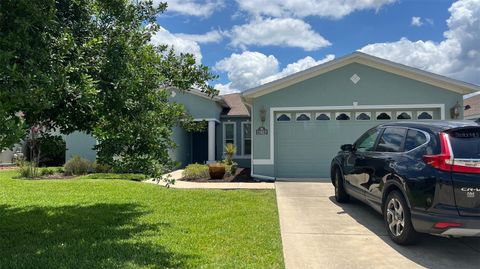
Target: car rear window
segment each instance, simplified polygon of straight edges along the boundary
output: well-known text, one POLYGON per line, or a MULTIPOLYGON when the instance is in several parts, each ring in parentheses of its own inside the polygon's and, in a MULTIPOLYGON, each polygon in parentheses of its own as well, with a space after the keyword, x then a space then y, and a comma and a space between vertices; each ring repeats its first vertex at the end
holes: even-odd
POLYGON ((378 144, 376 148, 376 151, 381 152, 399 152, 403 151, 403 144, 407 129, 403 128, 386 128, 379 140, 378 144))
POLYGON ((424 133, 416 130, 410 130, 412 129, 408 130, 407 135, 405 141, 405 145, 404 147, 405 151, 409 151, 418 147, 421 145, 422 145, 427 142, 427 138, 424 133))
POLYGON ((456 129, 449 132, 450 142, 452 148, 453 154, 455 158, 466 159, 480 159, 480 127, 466 128, 456 129))

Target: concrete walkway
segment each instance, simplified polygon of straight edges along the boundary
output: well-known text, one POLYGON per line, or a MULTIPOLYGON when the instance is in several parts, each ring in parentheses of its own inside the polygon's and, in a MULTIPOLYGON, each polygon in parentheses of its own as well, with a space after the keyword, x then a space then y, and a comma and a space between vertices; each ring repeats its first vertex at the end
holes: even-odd
MULTIPOLYGON (((192 182, 179 180, 182 176, 182 170, 177 170, 170 173, 171 178, 176 180, 175 184, 170 186, 171 188, 186 189, 222 189, 226 190, 239 189, 275 189, 275 183, 259 182, 192 182)), ((157 184, 156 181, 148 180, 147 179, 146 183, 157 184)), ((160 181, 158 185, 165 186, 165 182, 160 181)))
POLYGON ((406 247, 398 246, 391 241, 386 233, 381 215, 362 203, 354 201, 348 204, 337 204, 334 199, 334 190, 331 183, 304 183, 276 182, 276 189, 282 239, 286 268, 424 268, 480 268, 480 238, 449 239, 427 235, 423 235, 418 245, 406 247))

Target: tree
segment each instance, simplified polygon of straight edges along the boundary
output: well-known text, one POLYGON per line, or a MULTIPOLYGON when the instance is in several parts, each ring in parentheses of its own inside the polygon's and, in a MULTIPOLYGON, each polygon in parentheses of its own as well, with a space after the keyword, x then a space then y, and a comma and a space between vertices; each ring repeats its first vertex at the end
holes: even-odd
POLYGON ((215 77, 206 66, 197 64, 191 54, 176 54, 165 46, 154 46, 150 41, 158 26, 155 19, 168 7, 164 2, 155 8, 152 1, 108 0, 1 0, 0 8, 0 119, 7 129, 0 129, 0 148, 10 147, 33 126, 44 132, 58 131, 64 135, 76 131, 83 131, 93 135, 99 142, 97 146, 99 161, 114 166, 117 170, 153 173, 160 166, 171 165, 167 150, 175 146, 171 138, 173 125, 180 124, 192 127, 191 119, 182 106, 168 101, 170 87, 186 90, 195 87, 212 96, 218 92, 206 83, 215 77))

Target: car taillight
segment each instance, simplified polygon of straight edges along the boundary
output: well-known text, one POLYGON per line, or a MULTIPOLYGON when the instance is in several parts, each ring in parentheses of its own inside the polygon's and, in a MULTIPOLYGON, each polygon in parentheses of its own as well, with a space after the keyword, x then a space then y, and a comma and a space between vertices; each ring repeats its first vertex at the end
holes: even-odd
POLYGON ((451 171, 452 167, 453 159, 449 145, 448 134, 444 133, 440 133, 439 138, 440 138, 441 152, 440 154, 430 155, 425 155, 423 156, 423 160, 428 164, 440 170, 447 171, 451 171))
POLYGON ((476 162, 465 160, 456 160, 453 155, 448 135, 447 133, 440 133, 439 138, 440 138, 441 152, 440 154, 430 155, 424 155, 423 160, 429 165, 433 167, 443 171, 465 173, 480 173, 480 165, 476 162))

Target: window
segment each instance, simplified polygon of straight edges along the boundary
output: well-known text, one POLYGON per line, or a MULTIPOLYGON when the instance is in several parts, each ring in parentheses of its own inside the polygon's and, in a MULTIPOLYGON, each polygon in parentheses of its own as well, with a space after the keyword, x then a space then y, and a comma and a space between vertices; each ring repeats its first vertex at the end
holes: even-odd
POLYGON ((391 112, 377 112, 376 117, 377 120, 391 120, 391 112))
POLYGON ((417 119, 422 120, 429 119, 433 119, 433 112, 431 111, 418 111, 417 114, 417 119))
POLYGON ((330 113, 317 113, 316 116, 316 120, 330 120, 330 113))
POLYGON ((350 120, 350 113, 346 112, 337 112, 336 115, 336 120, 350 120))
POLYGON ((374 149, 375 143, 378 136, 379 132, 380 129, 371 129, 360 138, 355 144, 355 149, 360 152, 371 151, 375 150, 374 149))
POLYGON ((235 145, 235 123, 233 122, 224 122, 223 125, 223 146, 230 143, 235 145))
POLYGON ((369 112, 356 112, 356 120, 370 120, 371 118, 371 113, 369 112))
POLYGON ((251 155, 251 123, 249 122, 243 122, 242 125, 242 155, 251 155))
POLYGON ((397 119, 402 120, 412 119, 412 112, 406 111, 399 111, 401 112, 397 112, 397 119))
POLYGON ((291 117, 289 113, 283 113, 281 114, 277 117, 277 121, 290 121, 291 119, 291 117))
POLYGON ((310 113, 297 113, 296 116, 296 120, 299 121, 309 121, 310 119, 310 113))
POLYGON ((413 130, 408 130, 407 135, 405 141, 405 147, 404 145, 405 151, 409 151, 418 147, 423 144, 427 142, 427 138, 426 138, 425 134, 419 131, 413 130))
POLYGON ((376 148, 376 151, 383 152, 401 152, 403 148, 403 144, 406 133, 406 129, 402 128, 386 128, 383 133, 379 140, 378 144, 376 148))

